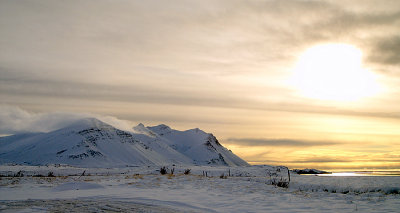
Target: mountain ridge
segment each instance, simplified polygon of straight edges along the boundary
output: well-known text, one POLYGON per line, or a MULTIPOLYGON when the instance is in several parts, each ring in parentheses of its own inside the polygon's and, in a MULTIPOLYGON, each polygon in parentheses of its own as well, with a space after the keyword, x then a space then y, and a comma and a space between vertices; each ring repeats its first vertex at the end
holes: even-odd
POLYGON ((66 164, 75 166, 98 167, 112 167, 177 164, 184 165, 204 165, 227 166, 245 166, 250 165, 221 145, 216 137, 197 128, 184 131, 175 130, 164 124, 147 128, 141 123, 129 131, 123 131, 95 118, 84 118, 60 129, 46 133, 32 133, 0 137, 0 164, 11 163, 34 165, 57 164, 66 164))

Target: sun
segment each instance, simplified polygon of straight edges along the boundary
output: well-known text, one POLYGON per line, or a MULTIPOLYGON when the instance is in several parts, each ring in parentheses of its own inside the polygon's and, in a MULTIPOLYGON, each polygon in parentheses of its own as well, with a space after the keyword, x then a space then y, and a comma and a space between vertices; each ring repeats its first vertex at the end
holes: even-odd
POLYGON ((373 74, 362 66, 362 54, 361 50, 352 45, 346 44, 322 44, 307 49, 299 58, 292 75, 291 82, 301 96, 323 100, 346 101, 353 101, 365 97, 371 96, 377 93, 378 87, 373 74))

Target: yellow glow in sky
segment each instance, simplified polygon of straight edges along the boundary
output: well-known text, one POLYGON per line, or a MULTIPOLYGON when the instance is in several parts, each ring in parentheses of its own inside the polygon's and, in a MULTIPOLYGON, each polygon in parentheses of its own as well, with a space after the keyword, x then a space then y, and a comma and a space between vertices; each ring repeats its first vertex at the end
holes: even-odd
POLYGON ((348 44, 323 44, 309 48, 300 56, 295 68, 291 81, 302 96, 323 100, 346 101, 353 101, 365 97, 375 95, 378 91, 378 86, 374 79, 373 75, 369 71, 362 67, 362 53, 360 49, 348 44))

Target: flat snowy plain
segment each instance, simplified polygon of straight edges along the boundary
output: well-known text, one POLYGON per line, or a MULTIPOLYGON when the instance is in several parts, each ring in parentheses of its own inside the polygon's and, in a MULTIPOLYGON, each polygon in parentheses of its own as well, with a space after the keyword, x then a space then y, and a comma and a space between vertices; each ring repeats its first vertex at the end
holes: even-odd
POLYGON ((347 177, 300 175, 291 173, 291 181, 288 188, 284 188, 271 185, 271 180, 283 178, 287 179, 287 171, 284 167, 261 166, 235 167, 220 167, 192 166, 190 175, 184 175, 184 170, 190 168, 177 166, 173 175, 160 175, 158 167, 94 168, 78 168, 66 166, 8 166, 2 165, 0 169, 0 211, 5 212, 111 212, 119 211, 130 212, 400 212, 400 176, 361 176, 347 177), (47 176, 50 171, 57 177, 33 177, 42 175, 47 176), (16 175, 20 170, 24 177, 6 177, 16 175), (226 179, 219 176, 230 174, 226 179), (207 172, 208 177, 202 176, 207 172))

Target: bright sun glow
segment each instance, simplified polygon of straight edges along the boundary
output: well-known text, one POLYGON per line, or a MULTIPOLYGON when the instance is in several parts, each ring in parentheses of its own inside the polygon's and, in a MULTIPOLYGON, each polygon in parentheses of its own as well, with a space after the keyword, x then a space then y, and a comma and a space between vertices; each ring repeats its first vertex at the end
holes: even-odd
POLYGON ((371 72, 362 67, 362 52, 357 48, 351 45, 345 44, 324 44, 312 47, 308 49, 300 56, 295 68, 291 81, 302 96, 324 100, 347 101, 353 101, 364 97, 371 96, 377 93, 378 87, 371 72))

